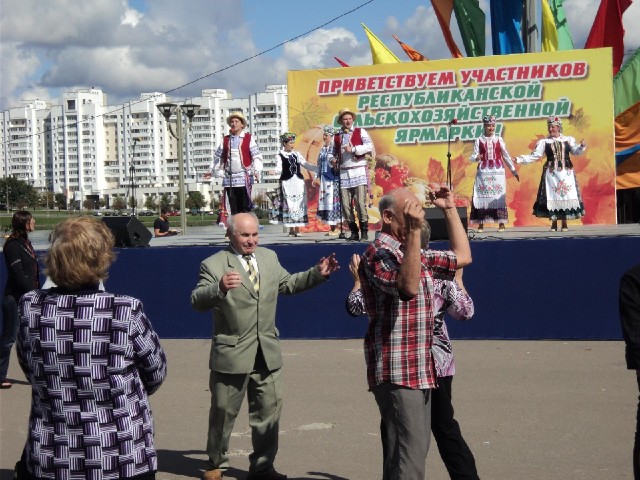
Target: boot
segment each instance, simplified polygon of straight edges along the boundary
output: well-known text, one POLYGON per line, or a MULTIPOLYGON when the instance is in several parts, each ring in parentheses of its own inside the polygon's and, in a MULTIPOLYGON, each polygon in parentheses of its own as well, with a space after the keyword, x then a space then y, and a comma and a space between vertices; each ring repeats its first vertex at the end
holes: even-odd
POLYGON ((361 230, 361 240, 363 241, 367 241, 369 240, 368 235, 368 229, 363 227, 363 228, 359 229, 361 230))
POLYGON ((357 224, 354 222, 350 223, 349 222, 349 226, 351 233, 350 237, 347 238, 348 241, 358 241, 359 239, 359 232, 357 224))

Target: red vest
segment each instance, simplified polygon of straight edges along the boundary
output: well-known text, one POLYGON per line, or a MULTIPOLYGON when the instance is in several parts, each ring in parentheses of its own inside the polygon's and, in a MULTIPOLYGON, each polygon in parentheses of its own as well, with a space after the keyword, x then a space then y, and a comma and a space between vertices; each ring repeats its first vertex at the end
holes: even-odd
MULTIPOLYGON (((353 132, 350 135, 350 142, 354 147, 363 145, 361 132, 361 128, 355 128, 353 132)), ((337 158, 341 158, 342 148, 341 150, 342 133, 336 133, 334 136, 334 154, 337 158)), ((363 159, 366 155, 354 155, 357 160, 363 159)))
MULTIPOLYGON (((245 133, 240 146, 239 152, 241 163, 245 169, 249 169, 252 164, 252 155, 250 150, 251 134, 249 133, 245 133)), ((223 141, 223 147, 221 157, 225 168, 228 165, 230 148, 230 135, 225 135, 223 141)))

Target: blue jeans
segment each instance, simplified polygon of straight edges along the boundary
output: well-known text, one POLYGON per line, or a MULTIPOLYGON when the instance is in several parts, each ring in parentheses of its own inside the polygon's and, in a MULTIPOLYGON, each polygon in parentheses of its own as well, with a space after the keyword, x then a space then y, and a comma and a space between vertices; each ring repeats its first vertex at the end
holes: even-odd
POLYGON ((15 298, 11 295, 4 295, 2 303, 2 321, 0 331, 0 381, 6 381, 9 364, 11 349, 16 340, 19 321, 17 303, 15 298))

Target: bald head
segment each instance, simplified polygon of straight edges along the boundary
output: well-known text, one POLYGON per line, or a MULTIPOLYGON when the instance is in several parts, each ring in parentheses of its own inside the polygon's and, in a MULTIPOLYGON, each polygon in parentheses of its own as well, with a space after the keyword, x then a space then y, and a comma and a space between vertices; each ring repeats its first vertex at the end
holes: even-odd
POLYGON ((389 234, 402 242, 405 236, 405 221, 403 212, 406 204, 421 205, 420 201, 415 194, 405 188, 400 188, 392 191, 381 198, 379 202, 379 208, 382 221, 382 225, 381 230, 385 233, 389 234))
POLYGON ((230 217, 228 221, 228 230, 227 235, 229 236, 231 244, 236 251, 242 254, 253 254, 259 242, 259 223, 255 214, 251 213, 238 213, 230 217))

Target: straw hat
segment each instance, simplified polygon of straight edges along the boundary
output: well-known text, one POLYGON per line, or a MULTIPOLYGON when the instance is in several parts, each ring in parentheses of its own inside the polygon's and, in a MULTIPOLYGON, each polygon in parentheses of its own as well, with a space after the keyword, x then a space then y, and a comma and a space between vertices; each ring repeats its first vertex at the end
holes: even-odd
POLYGON ((344 108, 340 110, 338 114, 338 121, 341 121, 343 115, 348 114, 346 113, 351 114, 354 119, 356 118, 356 114, 350 109, 348 108, 344 108))
POLYGON ((226 122, 230 127, 230 123, 231 119, 235 118, 239 119, 242 123, 245 128, 247 125, 247 121, 242 112, 236 111, 237 112, 233 112, 227 117, 226 122))

